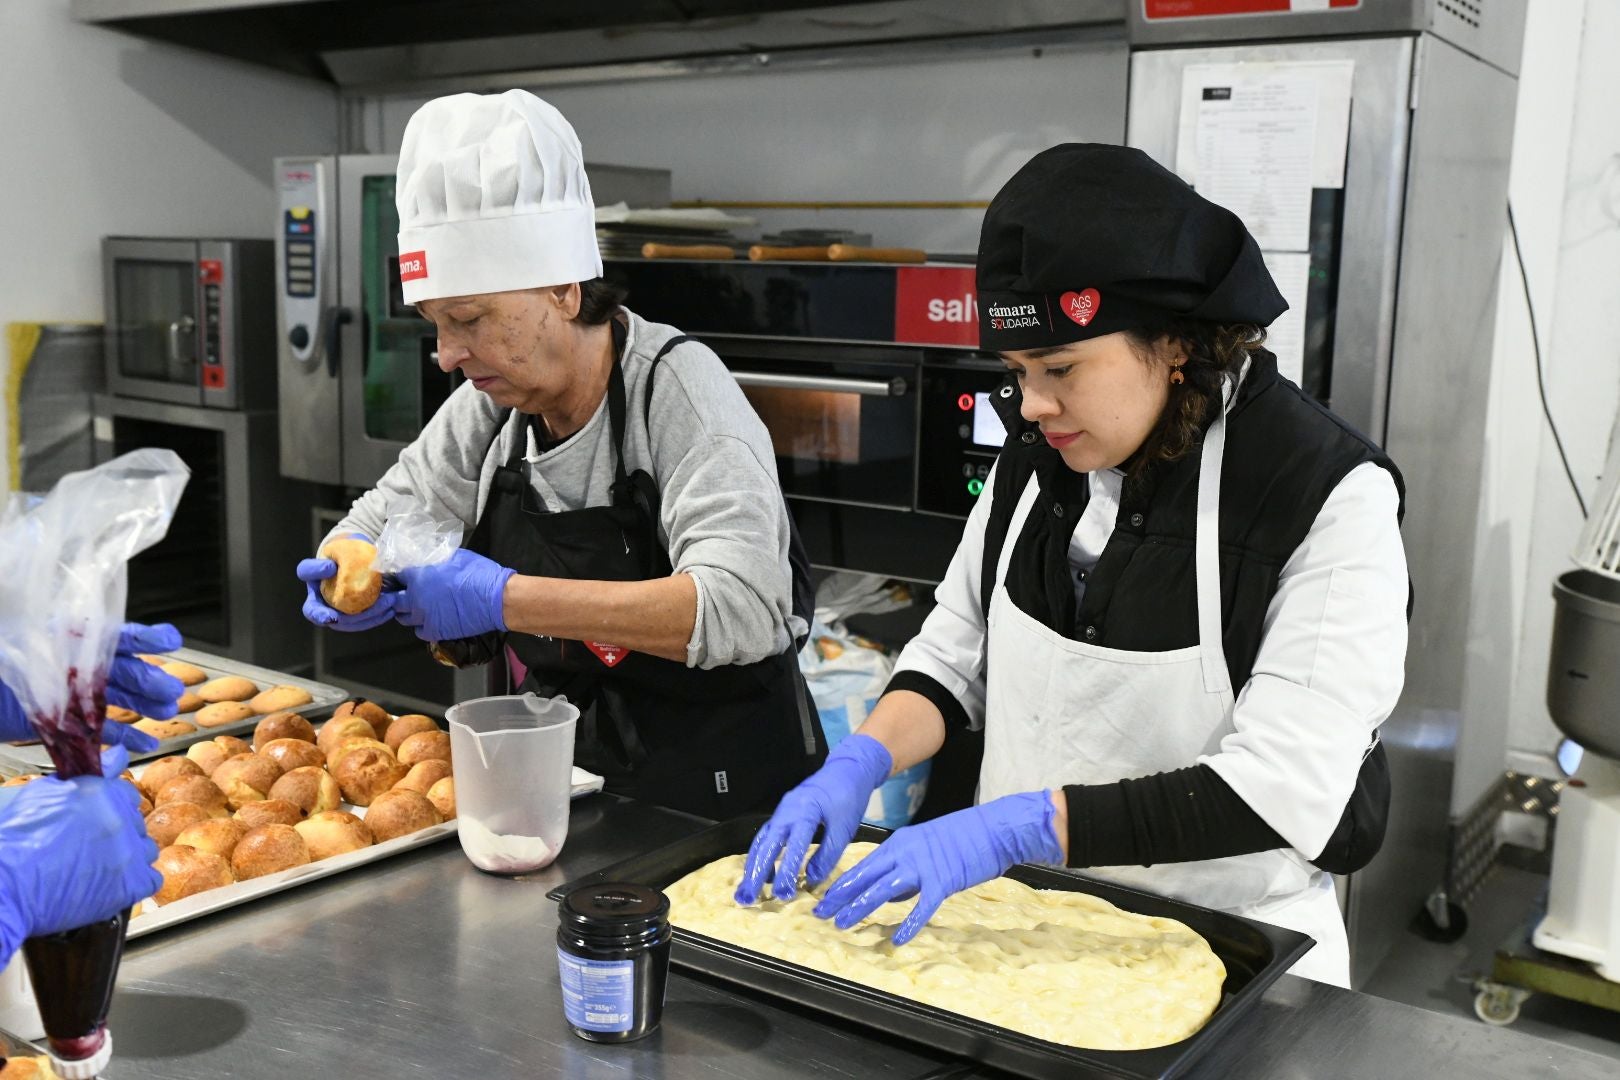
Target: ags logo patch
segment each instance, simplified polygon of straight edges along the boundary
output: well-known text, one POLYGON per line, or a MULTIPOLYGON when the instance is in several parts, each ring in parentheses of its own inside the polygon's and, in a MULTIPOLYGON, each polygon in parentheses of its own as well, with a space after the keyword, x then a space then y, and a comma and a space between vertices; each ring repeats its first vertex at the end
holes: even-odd
POLYGON ((1093 320, 1100 309, 1100 296, 1096 289, 1088 288, 1079 292, 1071 291, 1065 292, 1060 298, 1060 306, 1064 314, 1080 326, 1085 327, 1093 320))

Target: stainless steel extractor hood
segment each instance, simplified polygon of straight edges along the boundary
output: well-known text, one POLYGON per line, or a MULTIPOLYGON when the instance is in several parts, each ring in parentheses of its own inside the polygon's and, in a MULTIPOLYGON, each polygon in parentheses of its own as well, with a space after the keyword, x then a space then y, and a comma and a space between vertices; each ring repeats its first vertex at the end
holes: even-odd
POLYGON ((862 45, 969 40, 985 36, 1027 36, 1036 48, 1045 32, 1125 22, 1126 0, 890 0, 832 3, 821 0, 599 0, 587 5, 532 0, 204 0, 73 0, 72 15, 79 21, 305 75, 360 91, 417 85, 438 80, 490 79, 509 74, 679 60, 721 59, 862 45))

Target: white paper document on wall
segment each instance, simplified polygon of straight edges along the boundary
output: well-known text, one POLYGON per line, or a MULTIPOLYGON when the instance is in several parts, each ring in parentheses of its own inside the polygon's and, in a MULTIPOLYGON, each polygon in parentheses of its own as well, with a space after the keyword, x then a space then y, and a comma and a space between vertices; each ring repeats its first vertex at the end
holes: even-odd
POLYGON ((1282 75, 1307 78, 1315 85, 1316 98, 1311 180, 1312 188, 1336 189, 1344 186, 1355 65, 1353 60, 1286 61, 1190 65, 1184 69, 1178 131, 1177 172, 1188 182, 1198 186, 1195 141, 1199 116, 1199 106, 1205 89, 1235 88, 1252 80, 1263 80, 1282 75))
POLYGON ((1268 327, 1266 348, 1275 354, 1279 372, 1297 384, 1302 381, 1305 340, 1305 313, 1309 279, 1310 257, 1308 253, 1264 251, 1263 258, 1279 290, 1290 307, 1268 327))
POLYGON ((1311 171, 1314 153, 1316 89, 1310 79, 1283 74, 1261 79, 1249 79, 1226 87, 1204 87, 1196 104, 1197 126, 1194 142, 1196 187, 1199 193, 1239 215, 1263 250, 1302 250, 1308 248, 1311 195, 1311 171))

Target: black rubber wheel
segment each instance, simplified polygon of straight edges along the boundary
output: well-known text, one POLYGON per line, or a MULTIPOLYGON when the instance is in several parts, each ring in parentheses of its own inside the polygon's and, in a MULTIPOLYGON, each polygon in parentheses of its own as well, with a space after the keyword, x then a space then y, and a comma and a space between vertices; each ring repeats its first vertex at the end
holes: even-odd
POLYGON ((1456 903, 1447 902, 1446 906, 1449 926, 1441 927, 1435 920, 1427 907, 1420 910, 1412 925, 1413 930, 1420 936, 1427 940, 1439 943, 1449 943, 1459 940, 1467 932, 1468 920, 1466 911, 1456 903))

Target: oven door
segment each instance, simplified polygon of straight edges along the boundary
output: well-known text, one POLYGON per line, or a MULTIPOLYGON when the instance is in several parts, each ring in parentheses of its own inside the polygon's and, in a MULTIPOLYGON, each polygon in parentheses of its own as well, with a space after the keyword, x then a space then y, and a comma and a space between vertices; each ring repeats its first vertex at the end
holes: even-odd
POLYGON ((801 346, 794 343, 727 342, 705 338, 718 351, 771 435, 781 488, 791 498, 905 510, 913 509, 916 469, 919 358, 913 351, 854 346, 801 346))
POLYGON ((446 374, 438 368, 434 327, 403 301, 398 271, 398 216, 394 201, 396 157, 379 155, 338 158, 340 304, 351 312, 351 320, 343 329, 341 393, 344 484, 356 487, 372 487, 464 378, 457 372, 446 374))
POLYGON ((198 247, 196 241, 108 238, 103 241, 103 266, 107 326, 106 356, 108 388, 114 395, 193 405, 203 404, 201 377, 201 313, 198 247))

